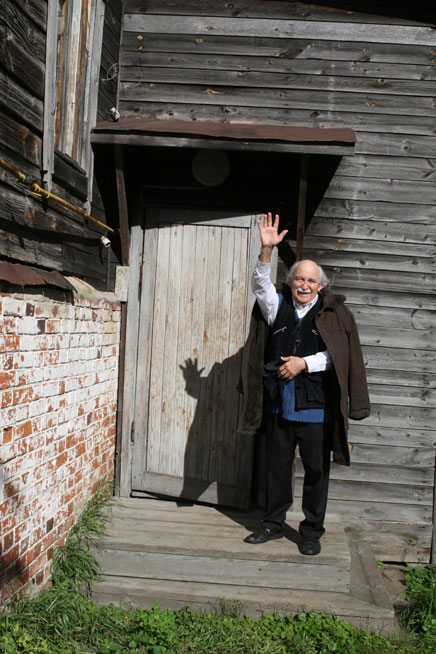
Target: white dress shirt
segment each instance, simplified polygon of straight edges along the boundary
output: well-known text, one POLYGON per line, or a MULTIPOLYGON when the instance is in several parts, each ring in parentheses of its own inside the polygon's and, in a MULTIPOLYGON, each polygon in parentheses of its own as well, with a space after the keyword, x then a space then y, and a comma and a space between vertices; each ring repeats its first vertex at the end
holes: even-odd
MULTIPOLYGON (((278 312, 279 304, 279 298, 275 287, 271 281, 270 274, 270 263, 263 263, 258 260, 252 276, 252 290, 256 297, 262 313, 268 325, 271 326, 274 322, 278 312)), ((309 373, 325 371, 331 367, 331 357, 327 349, 316 353, 316 354, 303 357, 307 365, 307 370, 309 373)), ((306 305, 300 305, 293 300, 297 315, 299 319, 303 318, 314 305, 319 297, 317 295, 311 302, 306 305)))

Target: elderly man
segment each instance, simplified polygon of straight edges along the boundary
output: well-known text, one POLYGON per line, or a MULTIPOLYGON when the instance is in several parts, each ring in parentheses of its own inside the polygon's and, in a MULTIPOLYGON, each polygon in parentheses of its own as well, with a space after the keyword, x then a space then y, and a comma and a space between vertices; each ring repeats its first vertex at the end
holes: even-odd
POLYGON ((253 290, 257 298, 252 325, 244 354, 242 381, 245 403, 240 429, 242 433, 252 433, 262 418, 260 430, 266 437, 266 477, 265 486, 266 506, 261 529, 245 538, 248 543, 259 544, 281 536, 286 514, 292 503, 292 464, 297 444, 304 468, 304 478, 302 508, 305 518, 298 527, 303 540, 300 550, 304 555, 316 555, 321 551, 320 538, 323 534, 327 499, 331 449, 337 462, 349 465, 349 453, 347 441, 348 418, 361 419, 369 416, 369 403, 364 366, 357 329, 352 315, 343 303, 344 297, 332 295, 327 288, 328 280, 320 267, 311 260, 300 261, 291 268, 283 294, 278 294, 270 279, 271 250, 282 241, 287 231, 278 232, 279 216, 270 213, 264 216, 264 224, 258 221, 261 243, 261 251, 253 276, 253 290), (258 373, 263 377, 262 391, 263 399, 259 397, 258 373), (261 356, 263 369, 258 365, 261 356))

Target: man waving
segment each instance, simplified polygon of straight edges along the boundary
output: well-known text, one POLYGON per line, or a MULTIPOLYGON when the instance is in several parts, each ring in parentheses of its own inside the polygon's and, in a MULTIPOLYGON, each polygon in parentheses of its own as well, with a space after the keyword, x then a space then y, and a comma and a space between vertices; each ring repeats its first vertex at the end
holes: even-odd
MULTIPOLYGON (((263 356, 263 394, 260 431, 266 435, 266 506, 261 529, 244 539, 250 544, 259 544, 281 536, 286 514, 292 503, 292 464, 297 444, 304 469, 304 478, 302 506, 305 519, 300 523, 299 530, 303 538, 301 553, 316 556, 321 550, 320 539, 323 534, 327 500, 331 449, 337 462, 349 465, 349 453, 347 441, 348 418, 361 419, 369 416, 369 403, 363 359, 354 318, 343 302, 344 298, 330 294, 327 277, 319 266, 312 260, 299 261, 289 270, 288 283, 281 294, 277 292, 270 278, 271 251, 283 240, 286 230, 279 233, 279 216, 268 213, 258 225, 261 241, 261 252, 253 274, 252 285, 261 314, 254 322, 264 321, 263 352, 259 352, 259 340, 252 333, 260 328, 253 324, 244 354, 246 370, 250 368, 250 358, 263 356)), ((254 388, 254 382, 242 376, 246 407, 250 404, 250 387, 254 388)), ((244 413, 239 431, 250 434, 250 429, 244 429, 244 413)), ((255 425, 252 414, 248 422, 255 425)))

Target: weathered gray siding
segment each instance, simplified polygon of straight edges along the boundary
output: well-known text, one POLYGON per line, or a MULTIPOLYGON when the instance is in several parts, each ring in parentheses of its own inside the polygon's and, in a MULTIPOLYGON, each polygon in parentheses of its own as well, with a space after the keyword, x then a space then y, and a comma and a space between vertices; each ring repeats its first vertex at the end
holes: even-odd
MULTIPOLYGON (((305 254, 325 266, 336 291, 345 293, 358 322, 367 368, 372 404, 372 418, 351 426, 352 468, 333 467, 329 510, 344 515, 351 526, 362 528, 374 544, 378 558, 428 561, 432 535, 436 402, 435 362, 436 216, 436 106, 436 40, 434 27, 397 17, 356 14, 290 2, 245 2, 145 0, 126 0, 125 9, 119 106, 121 114, 148 114, 163 118, 244 122, 257 121, 321 127, 344 126, 355 129, 357 140, 354 156, 344 156, 306 231, 305 254)), ((308 199, 317 179, 309 177, 308 199)))
POLYGON ((105 119, 111 108, 117 106, 117 100, 119 76, 119 55, 123 6, 122 0, 106 0, 105 7, 105 17, 101 58, 99 89, 98 118, 105 119))

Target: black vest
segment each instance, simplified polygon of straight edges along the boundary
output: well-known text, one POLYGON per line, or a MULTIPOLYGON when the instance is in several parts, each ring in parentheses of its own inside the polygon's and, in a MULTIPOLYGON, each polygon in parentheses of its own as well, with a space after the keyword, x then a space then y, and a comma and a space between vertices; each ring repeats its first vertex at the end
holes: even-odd
MULTIPOLYGON (((281 383, 277 376, 276 371, 283 363, 280 356, 294 356, 301 357, 308 356, 327 349, 325 343, 316 329, 315 318, 322 308, 322 298, 318 295, 318 300, 301 321, 298 319, 292 299, 285 294, 280 305, 276 318, 271 328, 266 352, 264 381, 267 398, 276 400, 280 398, 281 383)), ((294 380, 296 409, 324 408, 328 402, 329 376, 329 371, 314 373, 302 372, 294 380)))

